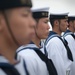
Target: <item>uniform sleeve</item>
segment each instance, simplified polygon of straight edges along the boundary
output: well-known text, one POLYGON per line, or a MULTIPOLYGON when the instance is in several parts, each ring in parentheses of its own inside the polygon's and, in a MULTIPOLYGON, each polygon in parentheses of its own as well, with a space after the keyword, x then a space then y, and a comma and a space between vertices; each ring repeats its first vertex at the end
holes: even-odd
POLYGON ((46 47, 48 54, 48 58, 49 56, 50 60, 51 58, 55 66, 58 73, 58 75, 66 75, 65 72, 66 74, 65 69, 65 68, 63 60, 60 53, 58 52, 61 50, 58 43, 56 41, 52 42, 54 41, 50 42, 49 42, 46 47))

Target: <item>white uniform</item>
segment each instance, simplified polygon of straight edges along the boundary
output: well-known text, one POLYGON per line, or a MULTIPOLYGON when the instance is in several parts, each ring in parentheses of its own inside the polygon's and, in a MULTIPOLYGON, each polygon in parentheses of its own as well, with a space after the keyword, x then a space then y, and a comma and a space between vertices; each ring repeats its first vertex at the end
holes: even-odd
POLYGON ((71 34, 73 34, 71 31, 67 30, 64 35, 64 37, 68 43, 68 45, 71 51, 73 56, 73 60, 74 60, 72 65, 71 68, 71 75, 75 75, 75 40, 72 36, 71 34))
POLYGON ((17 51, 18 52, 18 55, 22 56, 25 61, 26 61, 26 66, 27 66, 27 69, 30 75, 49 75, 48 72, 45 62, 42 61, 39 56, 36 54, 36 52, 33 50, 32 49, 23 49, 23 48, 30 47, 33 48, 33 47, 38 47, 35 44, 28 44, 27 46, 21 46, 17 51), (23 50, 21 50, 22 48, 23 50), (19 50, 20 52, 18 52, 19 50), (20 50, 21 50, 21 51, 20 50))
MULTIPOLYGON (((18 63, 14 65, 16 69, 17 69, 20 74, 21 75, 26 75, 26 73, 24 64, 25 64, 23 59, 20 57, 20 59, 18 63)), ((9 62, 5 57, 1 56, 0 57, 0 63, 9 63, 9 62)), ((4 71, 0 68, 0 75, 7 75, 4 71)))
MULTIPOLYGON (((52 37, 54 38, 50 39, 46 45, 46 49, 48 54, 48 58, 52 59, 53 62, 55 66, 58 73, 58 75, 70 75, 68 74, 70 70, 70 67, 72 63, 68 58, 67 56, 67 52, 62 41, 57 37, 52 37)), ((49 38, 51 35, 53 35, 57 34, 54 32, 50 32, 49 38)))

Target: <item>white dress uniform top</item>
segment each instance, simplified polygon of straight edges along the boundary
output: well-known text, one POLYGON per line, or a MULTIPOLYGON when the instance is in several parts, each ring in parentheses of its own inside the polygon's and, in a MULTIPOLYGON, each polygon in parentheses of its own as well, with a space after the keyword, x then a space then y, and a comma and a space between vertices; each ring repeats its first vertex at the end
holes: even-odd
POLYGON ((18 55, 22 56, 26 63, 27 69, 30 75, 49 75, 48 72, 45 62, 40 59, 40 58, 34 50, 28 48, 39 48, 34 44, 29 44, 26 46, 21 46, 17 51, 18 55))
MULTIPOLYGON (((74 40, 73 36, 71 36, 75 34, 73 33, 69 30, 68 30, 64 33, 64 37, 68 43, 68 45, 71 51, 73 56, 73 60, 74 60, 72 65, 71 68, 71 75, 75 75, 75 38, 74 40), (72 34, 72 35, 71 35, 71 34, 72 34)), ((75 36, 74 36, 74 37, 75 37, 75 36)))
MULTIPOLYGON (((25 65, 24 67, 25 63, 24 61, 20 56, 19 60, 20 61, 12 66, 16 66, 15 67, 20 74, 21 75, 26 75, 25 65)), ((9 63, 9 62, 5 57, 1 56, 0 57, 0 63, 9 63)), ((7 75, 4 71, 0 68, 0 75, 7 75)))
MULTIPOLYGON (((62 41, 57 37, 57 36, 52 38, 47 42, 46 43, 46 49, 48 54, 48 58, 52 59, 53 62, 55 66, 58 73, 58 75, 69 75, 68 72, 69 74, 71 64, 72 62, 68 59, 66 50, 62 41)), ((48 38, 49 38, 55 35, 59 35, 58 34, 52 31, 51 31, 48 38)), ((46 39, 46 41, 47 41, 47 40, 46 39)))

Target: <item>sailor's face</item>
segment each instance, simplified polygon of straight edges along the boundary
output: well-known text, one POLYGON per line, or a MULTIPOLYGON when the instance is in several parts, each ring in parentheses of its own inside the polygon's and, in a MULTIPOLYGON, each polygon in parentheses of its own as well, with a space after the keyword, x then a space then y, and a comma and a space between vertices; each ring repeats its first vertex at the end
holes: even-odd
POLYGON ((68 19, 61 19, 60 22, 60 29, 63 33, 64 32, 67 30, 68 24, 68 19))
POLYGON ((49 21, 49 19, 47 18, 43 18, 39 19, 39 20, 36 26, 36 32, 39 38, 42 39, 46 39, 48 36, 50 27, 48 23, 49 21))
MULTIPOLYGON (((24 8, 16 8, 11 10, 11 14, 9 19, 8 17, 9 24, 12 32, 17 42, 21 45, 23 45, 29 43, 34 35, 35 31, 34 30, 35 25, 35 21, 32 17, 32 12, 31 14, 30 8, 26 8, 22 7, 24 8)), ((12 37, 11 36, 11 38, 12 38, 12 37)))

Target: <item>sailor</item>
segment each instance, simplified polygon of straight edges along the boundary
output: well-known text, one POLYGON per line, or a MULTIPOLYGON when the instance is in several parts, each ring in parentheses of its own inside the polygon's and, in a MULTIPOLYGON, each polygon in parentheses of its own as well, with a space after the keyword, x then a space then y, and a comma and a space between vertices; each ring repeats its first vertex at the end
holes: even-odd
POLYGON ((17 74, 21 75, 26 75, 25 66, 25 61, 22 61, 24 60, 20 57, 21 58, 16 58, 15 60, 15 57, 16 51, 18 47, 24 44, 26 44, 30 42, 32 35, 33 33, 34 35, 34 31, 35 21, 32 16, 31 10, 30 8, 32 7, 32 3, 31 0, 0 0, 0 75, 19 75, 17 74), (18 74, 13 73, 13 72, 10 72, 10 68, 11 70, 11 71, 15 70, 13 71, 18 70, 15 72, 19 72, 18 74), (14 69, 12 69, 13 67, 14 69))
POLYGON ((69 23, 67 31, 65 32, 63 36, 68 43, 68 45, 72 53, 73 57, 74 60, 72 65, 71 68, 71 75, 74 75, 75 73, 75 34, 74 36, 75 28, 75 16, 69 16, 68 19, 68 23, 69 23))
POLYGON ((49 33, 50 26, 49 25, 49 7, 46 7, 44 8, 32 9, 34 19, 35 19, 37 23, 36 26, 35 31, 35 35, 33 39, 32 38, 32 43, 33 41, 35 45, 39 48, 41 48, 41 51, 44 47, 44 41, 43 40, 47 38, 49 33))
POLYGON ((72 63, 72 60, 69 58, 67 57, 70 56, 66 53, 68 52, 65 47, 65 43, 63 41, 61 37, 61 33, 65 31, 66 31, 68 24, 67 19, 68 21, 68 13, 59 13, 61 14, 57 13, 51 13, 50 16, 50 22, 52 27, 52 31, 50 31, 49 35, 45 42, 46 52, 47 55, 50 60, 51 58, 55 66, 58 73, 58 75, 70 75, 70 67, 72 63))

